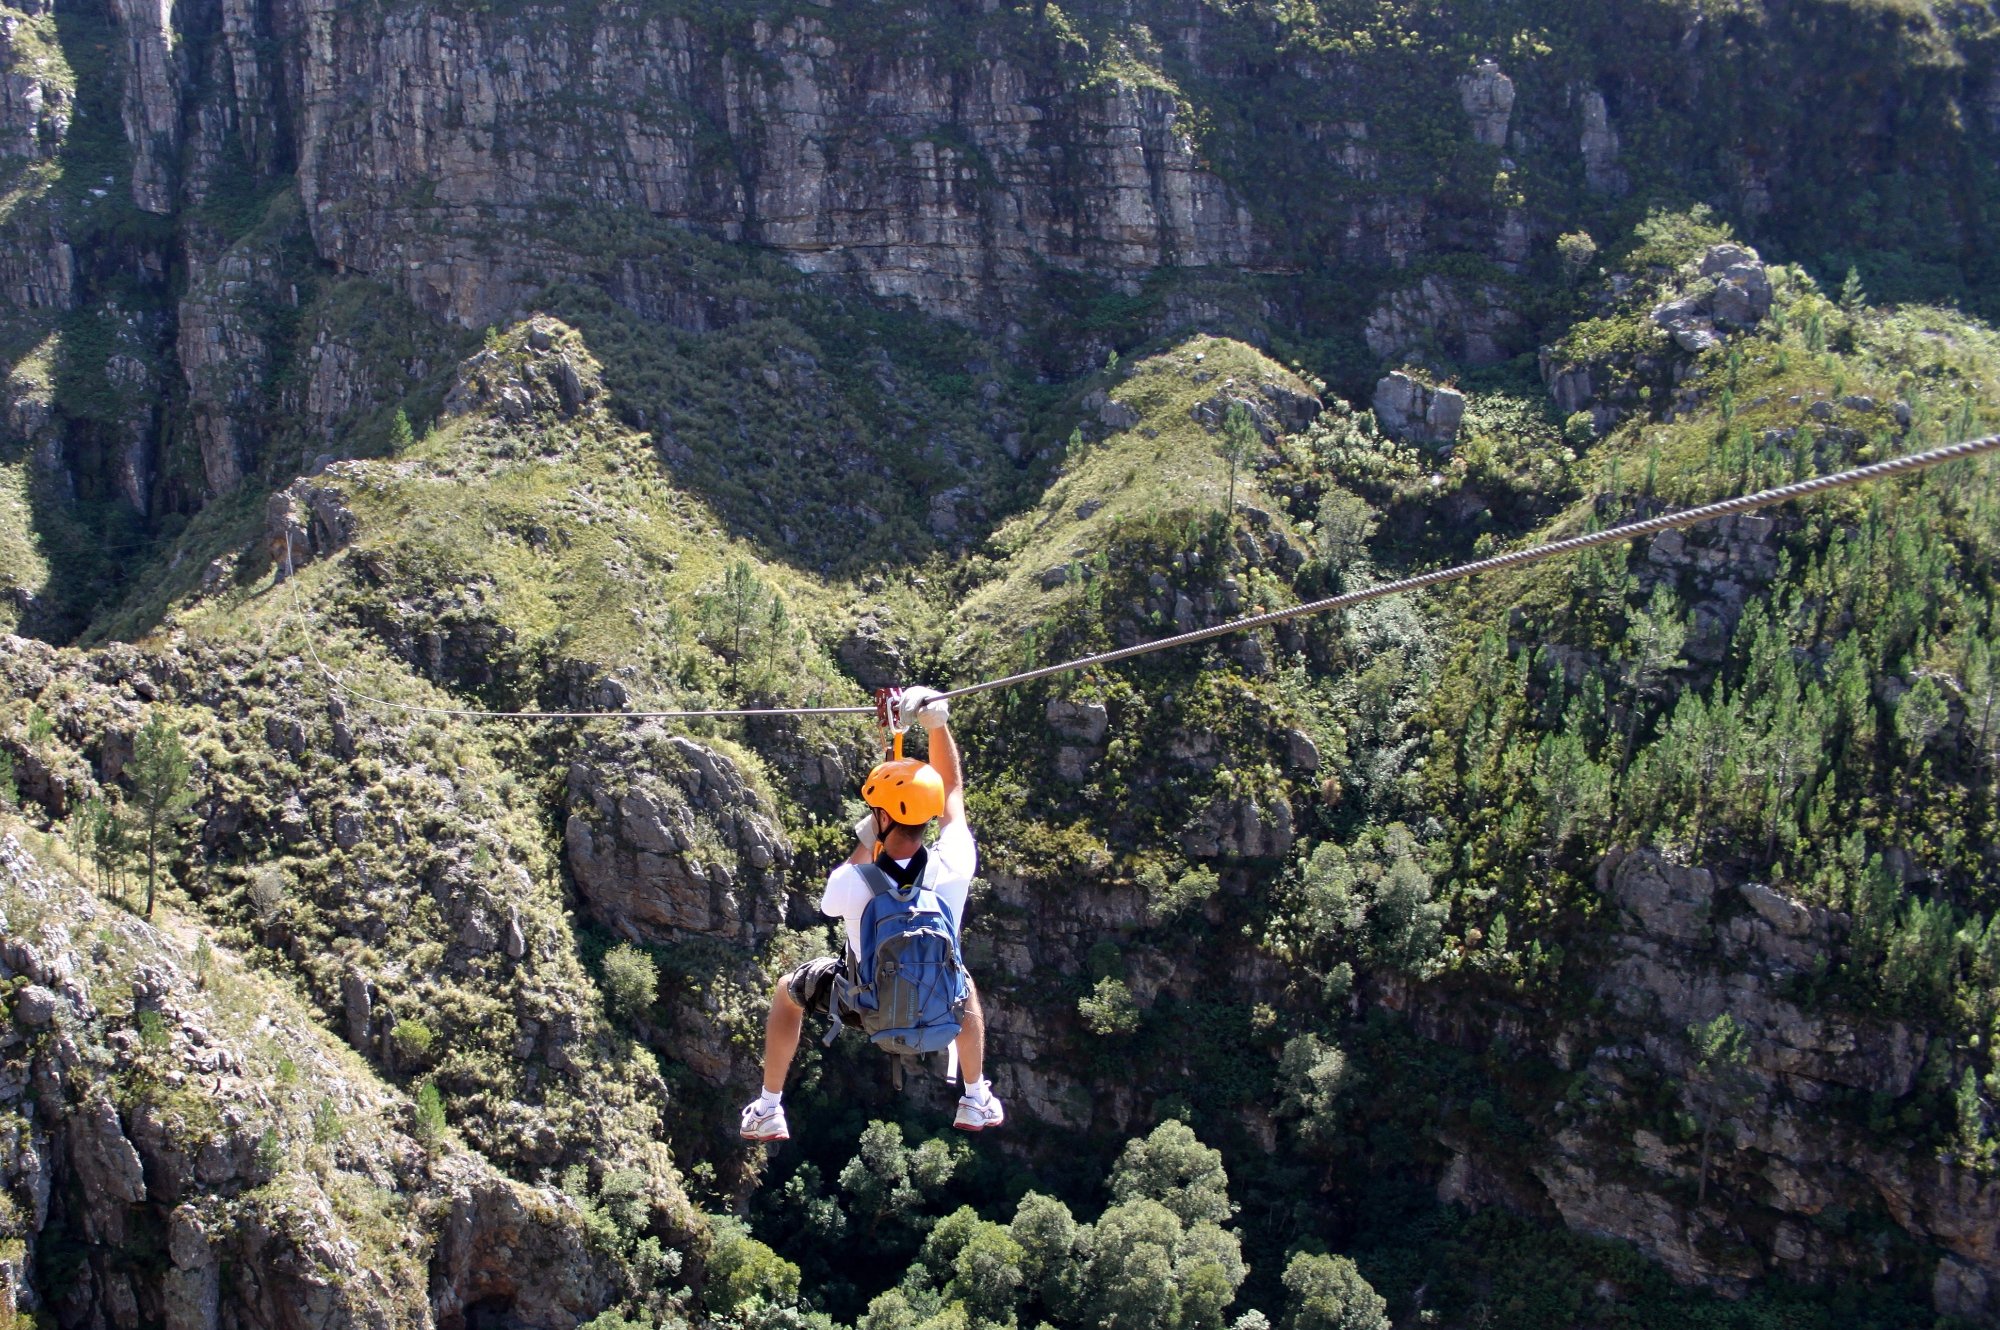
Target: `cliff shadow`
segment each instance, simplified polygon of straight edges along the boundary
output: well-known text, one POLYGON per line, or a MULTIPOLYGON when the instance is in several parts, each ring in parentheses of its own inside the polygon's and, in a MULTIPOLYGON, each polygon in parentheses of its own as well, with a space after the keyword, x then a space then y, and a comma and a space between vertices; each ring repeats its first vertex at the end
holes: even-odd
POLYGON ((983 542, 1000 521, 1035 500, 1048 476, 1048 442, 1058 436, 1050 410, 1063 393, 986 336, 891 303, 804 277, 774 257, 661 224, 646 227, 644 252, 622 254, 608 241, 593 283, 562 282, 542 292, 539 308, 580 329, 602 367, 613 410, 624 423, 647 434, 676 486, 702 496, 736 537, 754 544, 761 556, 821 576, 850 574, 960 553, 983 542))

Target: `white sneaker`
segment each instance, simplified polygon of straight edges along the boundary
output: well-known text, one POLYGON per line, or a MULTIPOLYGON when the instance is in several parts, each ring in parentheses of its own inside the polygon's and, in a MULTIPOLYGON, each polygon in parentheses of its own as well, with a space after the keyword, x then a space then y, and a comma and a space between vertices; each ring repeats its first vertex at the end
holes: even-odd
POLYGON ((957 1111, 953 1126, 958 1129, 970 1132, 975 1132, 1000 1127, 1004 1121, 1004 1111, 1000 1100, 989 1093, 984 1102, 975 1102, 970 1096, 962 1096, 958 1102, 957 1111))
POLYGON ((782 1104, 765 1107, 761 1099, 754 1099, 742 1109, 740 1124, 740 1136, 747 1140, 761 1142, 784 1141, 789 1139, 789 1130, 782 1104))

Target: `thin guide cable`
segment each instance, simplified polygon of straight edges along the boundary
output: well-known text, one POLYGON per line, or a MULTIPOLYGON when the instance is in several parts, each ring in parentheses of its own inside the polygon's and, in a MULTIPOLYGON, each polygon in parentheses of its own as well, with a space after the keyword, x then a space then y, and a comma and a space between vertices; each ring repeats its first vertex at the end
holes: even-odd
MULTIPOLYGON (((1309 616, 1328 613, 1376 600, 1485 574, 1523 567, 1587 550, 1689 527, 1826 492, 1918 472, 2000 450, 1998 433, 1667 514, 1400 579, 1139 644, 1016 673, 943 692, 944 699, 955 700, 1309 616)), ((425 715, 508 720, 627 720, 874 715, 873 705, 628 711, 511 711, 423 706, 374 696, 353 688, 319 658, 310 621, 295 582, 291 593, 314 666, 333 690, 364 703, 425 715)), ((286 578, 293 578, 292 535, 286 532, 286 578)))
POLYGON ((962 687, 942 694, 949 700, 1022 684, 1078 669, 1104 665, 1233 633, 1343 609, 1378 599, 1480 575, 1534 564, 1599 546, 1621 543, 1672 529, 1683 528, 1828 491, 1931 468, 2000 449, 2000 435, 1991 435, 1637 522, 1392 581, 1291 607, 962 687))

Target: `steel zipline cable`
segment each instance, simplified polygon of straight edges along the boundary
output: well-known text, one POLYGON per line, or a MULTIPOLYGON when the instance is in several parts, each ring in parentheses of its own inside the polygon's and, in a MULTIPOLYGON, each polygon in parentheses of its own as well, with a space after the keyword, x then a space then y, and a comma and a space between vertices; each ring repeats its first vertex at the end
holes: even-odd
MULTIPOLYGON (((1155 640, 1008 675, 943 692, 944 699, 955 700, 1314 615, 1329 613, 1375 600, 1486 574, 1522 567, 1588 550, 1704 523, 1827 492, 1930 469, 2000 450, 1998 433, 1667 514, 1400 579, 1155 640)), ((625 720, 876 715, 876 706, 734 708, 654 711, 506 711, 421 706, 373 696, 357 691, 321 661, 295 583, 292 591, 313 663, 332 688, 358 701, 424 715, 517 720, 625 720)), ((291 535, 286 533, 286 573, 292 574, 291 535)))

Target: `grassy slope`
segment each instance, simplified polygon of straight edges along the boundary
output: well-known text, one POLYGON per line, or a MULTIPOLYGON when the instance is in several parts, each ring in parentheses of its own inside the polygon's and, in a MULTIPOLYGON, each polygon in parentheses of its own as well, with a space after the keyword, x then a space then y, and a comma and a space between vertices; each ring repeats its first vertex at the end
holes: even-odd
MULTIPOLYGON (((1192 409, 1219 396, 1257 399, 1261 384, 1280 384, 1295 394, 1311 391, 1297 376, 1246 344, 1197 335, 1156 356, 1135 359, 1093 382, 1139 417, 1135 425, 1109 432, 1088 417, 1082 445, 1073 447, 1061 473, 1038 502, 997 531, 990 544, 999 561, 993 576, 963 601, 955 616, 961 626, 1008 637, 1050 616, 1084 594, 1082 579, 1045 588, 1044 573, 1092 562, 1134 524, 1165 523, 1226 508, 1230 470, 1219 449, 1219 435, 1193 418, 1192 409)), ((1271 509, 1271 501, 1258 487, 1256 465, 1245 464, 1237 477, 1237 503, 1271 509)))

